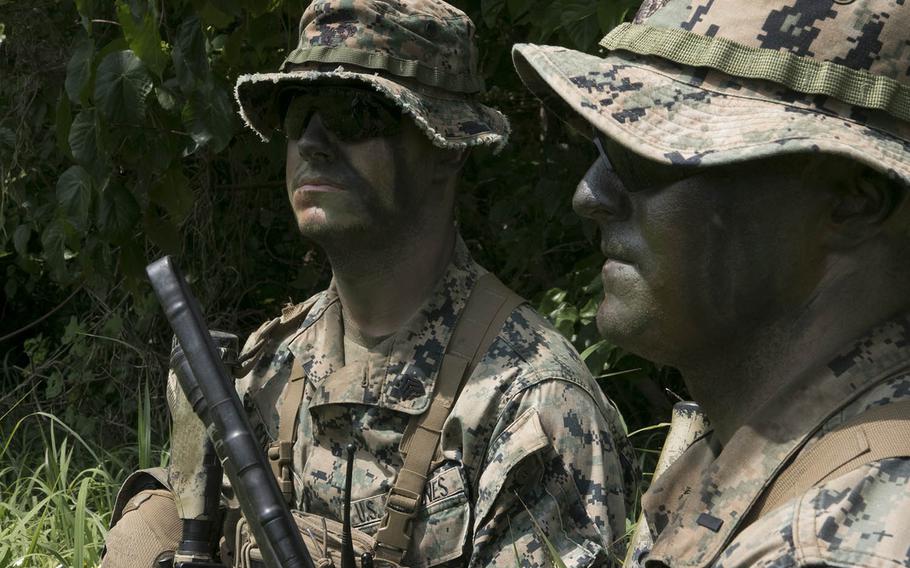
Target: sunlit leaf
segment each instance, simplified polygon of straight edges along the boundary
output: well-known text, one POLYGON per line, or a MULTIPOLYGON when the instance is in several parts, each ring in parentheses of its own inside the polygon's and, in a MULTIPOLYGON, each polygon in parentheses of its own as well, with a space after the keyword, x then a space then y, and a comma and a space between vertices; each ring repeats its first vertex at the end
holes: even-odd
POLYGON ((58 179, 56 187, 56 198, 67 219, 78 231, 87 229, 92 197, 93 184, 91 176, 82 166, 74 165, 67 169, 58 179))
POLYGON ((158 29, 158 23, 153 12, 149 10, 144 10, 139 14, 122 0, 118 0, 116 4, 117 16, 130 49, 142 60, 151 72, 160 77, 167 64, 168 58, 161 45, 161 39, 158 29))
POLYGON ((94 98, 103 117, 112 122, 133 124, 141 123, 145 115, 145 100, 153 85, 145 66, 132 51, 126 50, 112 53, 104 57, 98 68, 95 81, 94 98))
POLYGON ((600 36, 600 24, 597 17, 598 2, 594 0, 568 0, 562 4, 563 9, 561 17, 563 27, 577 48, 585 51, 591 48, 600 36))

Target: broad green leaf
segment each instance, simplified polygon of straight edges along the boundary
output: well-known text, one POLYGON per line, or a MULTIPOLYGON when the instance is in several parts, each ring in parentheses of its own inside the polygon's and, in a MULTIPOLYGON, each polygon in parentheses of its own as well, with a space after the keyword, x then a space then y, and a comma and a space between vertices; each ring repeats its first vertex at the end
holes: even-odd
POLYGON ((166 171, 152 187, 149 194, 152 201, 161 206, 170 214, 175 223, 180 223, 192 209, 194 197, 187 178, 183 175, 179 165, 166 171))
POLYGON ((155 88, 155 92, 156 100, 163 110, 168 111, 173 111, 177 106, 177 99, 172 91, 163 85, 155 88))
POLYGON ((619 0, 611 2, 598 2, 597 16, 600 28, 601 34, 605 35, 615 27, 624 21, 629 14, 630 10, 634 10, 639 4, 637 0, 633 1, 627 0, 619 0))
POLYGON ((82 231, 87 229, 92 197, 92 180, 90 175, 82 166, 74 165, 67 169, 58 180, 56 188, 56 198, 67 218, 77 230, 82 231))
POLYGON ((69 141, 69 135, 73 119, 69 100, 65 93, 61 92, 55 112, 55 130, 57 147, 60 152, 68 157, 72 157, 69 141))
POLYGON ((31 230, 29 226, 24 224, 16 227, 13 236, 13 243, 15 251, 24 258, 27 254, 28 243, 31 235, 31 230))
POLYGON ((186 129, 193 139, 195 146, 186 152, 190 155, 207 144, 212 152, 217 153, 223 150, 232 139, 234 128, 234 112, 230 96, 227 89, 212 86, 208 91, 192 97, 184 107, 182 117, 186 129))
POLYGON ((98 156, 98 148, 96 134, 95 110, 91 109, 87 109, 82 111, 77 115, 70 128, 68 139, 70 150, 76 162, 88 167, 95 163, 98 156))
POLYGON ((117 16, 130 49, 135 53, 156 76, 160 77, 167 64, 167 56, 162 48, 157 19, 151 10, 144 10, 141 15, 135 15, 133 9, 122 0, 118 0, 116 4, 117 16))
POLYGON ((598 2, 594 0, 569 0, 563 4, 563 10, 561 16, 561 22, 566 32, 578 49, 586 51, 592 47, 594 43, 600 36, 600 25, 597 18, 598 2))
POLYGON ((75 104, 84 103, 88 95, 88 88, 92 71, 92 63, 94 52, 94 42, 89 38, 84 38, 75 45, 71 56, 66 66, 65 90, 70 100, 75 104))
POLYGON ((133 195, 127 188, 117 182, 111 182, 99 196, 100 204, 98 210, 98 226, 103 236, 110 241, 118 243, 128 239, 132 234, 140 215, 140 207, 133 195))
POLYGON ((103 0, 75 0, 76 7, 81 17, 81 23, 86 30, 90 32, 92 31, 92 19, 96 17, 103 7, 103 0))
POLYGON ((109 121, 117 123, 138 124, 142 122, 145 115, 145 100, 152 88, 152 82, 144 65, 132 51, 126 50, 108 54, 101 62, 96 73, 94 97, 102 116, 109 121))
POLYGON ((195 17, 190 17, 182 21, 178 29, 172 52, 172 57, 178 82, 182 91, 188 96, 195 92, 198 84, 209 82, 211 73, 205 49, 205 41, 199 20, 195 17))
POLYGON ((44 252, 43 256, 49 267, 58 280, 65 272, 64 254, 65 238, 65 232, 62 220, 56 219, 46 226, 41 236, 42 247, 44 252))

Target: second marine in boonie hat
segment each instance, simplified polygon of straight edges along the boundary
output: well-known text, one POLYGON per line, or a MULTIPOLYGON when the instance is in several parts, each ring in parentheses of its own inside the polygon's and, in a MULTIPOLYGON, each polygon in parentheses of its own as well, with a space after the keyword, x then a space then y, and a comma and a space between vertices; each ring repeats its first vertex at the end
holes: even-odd
POLYGON ((590 133, 591 125, 627 148, 649 159, 669 164, 719 165, 786 153, 816 151, 846 156, 910 185, 910 5, 898 0, 652 0, 644 3, 635 22, 619 25, 600 42, 608 56, 598 57, 558 47, 518 44, 513 51, 514 64, 525 84, 558 114, 590 133))
POLYGON ((241 75, 234 89, 241 115, 248 125, 266 140, 281 129, 282 111, 278 96, 289 88, 318 87, 327 84, 357 86, 374 90, 387 98, 412 119, 437 147, 456 149, 484 145, 492 146, 496 152, 506 144, 510 125, 502 113, 477 101, 484 88, 478 65, 473 22, 462 12, 439 0, 413 0, 397 2, 374 0, 316 0, 307 7, 301 19, 298 46, 283 62, 278 72, 241 75))

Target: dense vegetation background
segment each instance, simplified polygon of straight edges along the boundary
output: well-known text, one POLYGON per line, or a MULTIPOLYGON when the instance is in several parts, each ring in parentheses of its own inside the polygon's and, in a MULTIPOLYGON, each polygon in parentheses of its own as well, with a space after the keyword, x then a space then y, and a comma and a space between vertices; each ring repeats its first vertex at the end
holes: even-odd
MULTIPOLYGON (((246 334, 287 302, 304 300, 327 282, 330 270, 320 252, 297 234, 283 191, 283 141, 264 144, 239 124, 231 92, 239 73, 274 69, 296 43, 297 23, 306 0, 0 0, 0 312, 0 566, 86 566, 96 565, 116 488, 128 471, 166 461, 168 426, 163 387, 171 334, 143 277, 144 265, 165 253, 176 255, 202 301, 211 326, 246 334)), ((604 388, 621 409, 645 460, 659 443, 660 428, 648 428, 665 420, 680 384, 675 375, 599 341, 592 321, 600 295, 596 235, 571 213, 571 189, 595 155, 589 144, 553 118, 524 90, 511 65, 510 46, 520 41, 560 44, 593 52, 600 36, 629 15, 635 0, 477 0, 454 2, 477 23, 488 102, 510 116, 514 132, 511 146, 498 157, 475 152, 466 168, 459 210, 462 231, 477 259, 539 307, 575 344, 604 388)))

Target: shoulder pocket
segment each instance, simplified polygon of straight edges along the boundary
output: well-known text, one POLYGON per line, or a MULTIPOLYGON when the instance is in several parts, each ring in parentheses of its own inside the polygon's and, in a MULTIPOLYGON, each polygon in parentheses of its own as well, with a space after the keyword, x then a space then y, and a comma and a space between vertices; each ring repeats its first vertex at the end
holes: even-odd
POLYGON ((541 477, 543 470, 542 463, 536 454, 549 445, 549 440, 540 421, 536 408, 530 408, 524 412, 497 437, 491 445, 486 466, 480 476, 478 487, 480 488, 475 510, 474 530, 485 521, 497 497, 502 491, 508 481, 514 480, 524 484, 534 483, 536 477, 541 477))
POLYGON ((424 495, 424 506, 420 508, 415 523, 411 541, 417 543, 405 559, 404 565, 417 568, 427 568, 448 562, 463 555, 470 530, 471 511, 467 484, 463 468, 459 465, 450 463, 439 468, 433 472, 428 480, 424 495))

